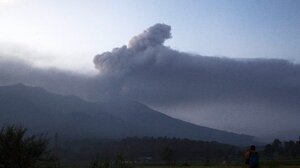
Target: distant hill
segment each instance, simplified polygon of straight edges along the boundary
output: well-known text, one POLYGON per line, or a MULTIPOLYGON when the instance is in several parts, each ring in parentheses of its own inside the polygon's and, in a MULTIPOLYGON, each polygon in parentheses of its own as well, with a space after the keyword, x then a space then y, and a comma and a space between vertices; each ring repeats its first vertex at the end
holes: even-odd
POLYGON ((67 138, 122 138, 136 136, 141 137, 146 136, 187 138, 196 140, 213 141, 237 145, 248 145, 253 143, 253 136, 243 135, 218 130, 196 125, 173 118, 152 109, 138 102, 127 101, 105 102, 88 102, 73 96, 64 96, 48 92, 40 88, 26 86, 22 84, 17 85, 5 86, 0 86, 0 125, 11 124, 23 125, 34 132, 47 132, 52 135, 56 132, 62 137, 67 138))

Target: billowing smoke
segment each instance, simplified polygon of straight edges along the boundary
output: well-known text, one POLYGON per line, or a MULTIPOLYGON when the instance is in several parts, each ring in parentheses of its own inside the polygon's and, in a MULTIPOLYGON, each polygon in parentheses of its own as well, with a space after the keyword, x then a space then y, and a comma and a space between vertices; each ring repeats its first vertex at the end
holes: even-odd
POLYGON ((125 45, 120 48, 116 48, 111 52, 106 52, 102 54, 98 55, 94 58, 95 67, 101 71, 101 72, 105 72, 109 73, 114 71, 117 72, 127 71, 136 66, 149 63, 157 60, 153 60, 153 56, 155 56, 161 52, 160 49, 166 39, 171 38, 171 32, 170 34, 171 27, 167 25, 163 24, 156 24, 146 30, 141 34, 132 38, 129 43, 129 47, 125 46, 125 45), (114 66, 116 68, 110 68, 114 66))
POLYGON ((114 97, 122 97, 140 101, 164 111, 174 116, 198 123, 226 129, 230 128, 241 132, 245 129, 253 134, 262 134, 277 129, 295 128, 300 118, 300 72, 300 65, 285 60, 275 59, 234 59, 196 55, 177 51, 169 47, 163 45, 164 41, 171 37, 170 26, 163 24, 156 24, 130 40, 128 47, 126 45, 95 56, 94 61, 95 66, 99 71, 101 80, 115 81, 113 85, 102 85, 108 93, 109 89, 114 97), (251 127, 253 124, 253 128, 264 127, 256 132, 251 127), (263 126, 269 124, 272 126, 263 126))
POLYGON ((300 109, 300 65, 285 60, 275 59, 236 59, 202 56, 178 51, 164 45, 165 40, 171 38, 171 27, 164 24, 156 24, 130 40, 129 44, 95 56, 94 61, 95 67, 99 70, 99 74, 91 77, 54 69, 41 69, 19 60, 3 60, 0 53, 0 85, 11 84, 20 82, 31 85, 40 86, 57 93, 72 94, 91 100, 106 100, 127 99, 139 101, 175 117, 206 126, 255 135, 265 135, 277 132, 291 130, 299 131, 300 109))
POLYGON ((120 48, 116 48, 111 51, 95 56, 94 61, 95 67, 99 69, 100 75, 104 80, 109 80, 115 77, 119 84, 120 96, 125 95, 135 99, 149 102, 166 104, 167 103, 177 103, 199 101, 202 103, 219 100, 226 101, 243 101, 251 99, 261 98, 264 101, 280 101, 283 96, 288 97, 289 104, 294 104, 298 99, 300 95, 300 66, 284 60, 274 59, 246 59, 240 60, 225 58, 200 56, 177 51, 163 45, 164 41, 171 37, 170 26, 162 24, 156 24, 139 35, 130 40, 129 48, 125 45, 120 48))
POLYGON ((146 30, 141 34, 132 38, 129 42, 129 48, 132 48, 137 51, 143 50, 151 46, 153 47, 158 45, 162 45, 166 39, 172 38, 171 37, 171 32, 170 34, 171 27, 167 25, 163 24, 157 24, 151 27, 146 30))

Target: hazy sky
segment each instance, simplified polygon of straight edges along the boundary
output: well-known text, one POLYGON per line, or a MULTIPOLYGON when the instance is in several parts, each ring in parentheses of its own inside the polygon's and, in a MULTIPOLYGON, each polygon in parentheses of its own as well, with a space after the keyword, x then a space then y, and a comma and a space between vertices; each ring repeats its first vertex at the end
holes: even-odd
MULTIPOLYGON (((0 0, 0 85, 19 83, 42 87, 63 94, 73 94, 88 99, 98 100, 126 98, 141 102, 174 117, 209 127, 260 136, 291 131, 299 133, 300 107, 300 28, 300 0, 293 0, 256 0, 209 0, 205 1, 195 0, 134 0, 110 0, 106 1, 78 0, 0 0), (53 69, 43 69, 31 66, 30 62, 41 67, 49 66, 73 70, 72 72, 53 69), (235 59, 237 58, 261 58, 259 59, 235 59)), ((294 132, 289 135, 296 136, 294 132)))
POLYGON ((120 0, 108 1, 92 0, 0 0, 0 44, 2 52, 7 52, 32 61, 39 65, 48 65, 88 72, 94 71, 92 60, 95 55, 127 43, 128 39, 155 23, 165 23, 172 26, 172 39, 166 42, 166 45, 178 50, 210 56, 243 57, 283 58, 299 62, 300 45, 300 1, 296 0, 220 0, 176 0, 150 0, 146 1, 120 0), (36 53, 27 57, 29 52, 36 53))

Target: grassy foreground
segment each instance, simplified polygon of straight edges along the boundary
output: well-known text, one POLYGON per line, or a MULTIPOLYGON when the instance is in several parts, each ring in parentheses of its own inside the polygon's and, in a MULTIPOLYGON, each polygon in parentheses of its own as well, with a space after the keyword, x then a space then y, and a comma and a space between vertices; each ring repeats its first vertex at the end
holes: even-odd
MULTIPOLYGON (((220 162, 212 162, 212 163, 208 165, 204 165, 200 163, 195 163, 190 165, 185 165, 177 163, 176 165, 158 165, 160 164, 153 165, 147 164, 149 165, 137 164, 136 164, 129 167, 136 168, 246 168, 248 167, 241 162, 235 162, 228 165, 225 164, 220 162)), ((285 159, 271 160, 265 160, 261 161, 260 166, 260 168, 300 168, 300 158, 296 158, 298 159, 289 160, 285 159)), ((88 163, 75 164, 73 163, 74 164, 62 165, 62 168, 90 168, 88 163)))
MULTIPOLYGON (((246 166, 191 166, 188 168, 246 168, 246 166)), ((300 164, 299 166, 288 165, 290 166, 287 165, 283 166, 269 166, 263 165, 259 167, 262 168, 300 168, 300 164)), ((138 168, 183 168, 180 166, 139 166, 135 167, 138 168)))
MULTIPOLYGON (((228 162, 222 161, 200 162, 181 162, 171 163, 171 165, 164 165, 166 164, 162 162, 134 163, 127 163, 130 165, 124 167, 131 168, 249 168, 243 162, 243 160, 233 160, 235 161, 228 162)), ((300 168, 300 158, 290 159, 286 158, 282 158, 280 159, 270 160, 266 160, 264 159, 260 161, 260 168, 300 168)), ((78 162, 76 163, 72 162, 68 162, 70 163, 61 164, 61 168, 90 168, 91 163, 89 162, 78 162)), ((122 167, 123 166, 113 166, 117 168, 122 167)))
MULTIPOLYGON (((238 166, 191 166, 185 168, 248 168, 245 166, 240 165, 238 166)), ((300 165, 278 165, 274 166, 270 165, 263 165, 259 167, 262 168, 300 168, 300 165)), ((185 167, 179 166, 136 166, 133 168, 183 168, 185 167)), ((85 166, 83 167, 77 167, 71 166, 73 167, 66 166, 68 167, 62 167, 65 168, 90 168, 85 166)))
MULTIPOLYGON (((245 166, 240 165, 238 166, 191 166, 185 168, 248 168, 245 166)), ((262 168, 300 168, 300 165, 278 165, 274 166, 270 165, 263 165, 259 167, 262 168)), ((134 166, 134 168, 183 168, 185 167, 179 166, 134 166)), ((62 167, 65 168, 90 168, 85 166, 83 167, 79 167, 75 166, 77 167, 71 166, 72 167, 66 166, 68 167, 62 167)))

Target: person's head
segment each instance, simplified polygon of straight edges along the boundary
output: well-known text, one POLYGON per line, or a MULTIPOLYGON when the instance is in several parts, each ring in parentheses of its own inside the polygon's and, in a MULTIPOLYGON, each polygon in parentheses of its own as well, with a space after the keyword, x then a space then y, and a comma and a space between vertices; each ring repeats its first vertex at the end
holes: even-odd
POLYGON ((251 151, 255 151, 256 150, 256 146, 255 145, 251 145, 250 148, 251 151))

